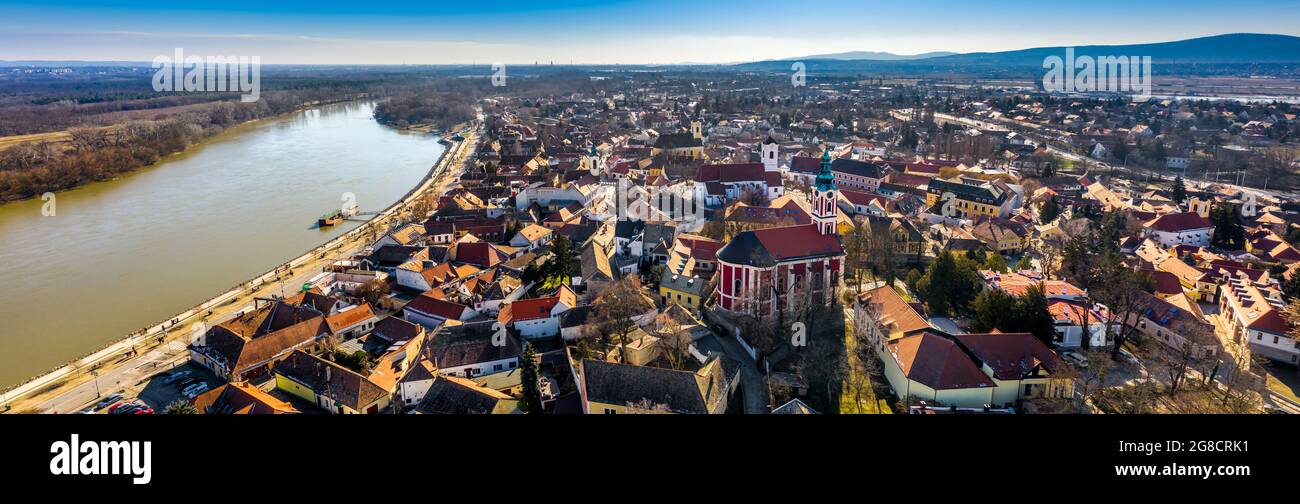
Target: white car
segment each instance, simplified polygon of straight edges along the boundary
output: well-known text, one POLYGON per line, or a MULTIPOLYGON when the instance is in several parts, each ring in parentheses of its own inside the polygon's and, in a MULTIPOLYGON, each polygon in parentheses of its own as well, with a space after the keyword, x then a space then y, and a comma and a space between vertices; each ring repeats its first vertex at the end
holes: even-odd
POLYGON ((208 382, 201 382, 193 384, 190 388, 186 388, 185 396, 189 399, 193 399, 201 394, 208 391, 208 382))
POLYGON ((190 385, 183 390, 181 394, 188 398, 192 399, 203 392, 209 389, 207 382, 199 382, 190 385))
POLYGON ((1061 352, 1062 357, 1076 365, 1077 367, 1086 368, 1088 367, 1088 360, 1082 355, 1072 351, 1061 352))

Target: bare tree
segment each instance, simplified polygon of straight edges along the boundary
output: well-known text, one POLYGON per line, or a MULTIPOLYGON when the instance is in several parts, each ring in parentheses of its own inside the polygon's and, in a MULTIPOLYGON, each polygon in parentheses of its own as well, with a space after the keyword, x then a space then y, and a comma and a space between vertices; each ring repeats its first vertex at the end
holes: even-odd
POLYGON ((652 309, 654 305, 644 296, 638 276, 630 275, 609 286, 597 297, 591 316, 591 324, 597 328, 607 344, 611 343, 619 345, 620 350, 619 355, 621 363, 627 363, 627 351, 628 337, 637 326, 634 319, 652 309))
POLYGON ((690 357, 691 336, 687 326, 687 321, 682 320, 675 311, 671 309, 657 316, 654 334, 658 339, 661 353, 669 368, 675 370, 683 370, 687 361, 690 357))
POLYGON ((1109 369, 1110 360, 1103 350, 1089 350, 1084 352, 1091 365, 1078 369, 1078 379, 1076 383, 1076 397, 1080 402, 1079 407, 1084 409, 1089 402, 1096 405, 1106 387, 1106 381, 1109 369))
POLYGON ((1164 348, 1158 351, 1157 361, 1166 374, 1169 381, 1167 392, 1171 395, 1175 395, 1183 384, 1190 370, 1198 367, 1206 355, 1206 349, 1211 347, 1214 341, 1213 328, 1204 324, 1186 321, 1178 321, 1170 328, 1174 335, 1165 342, 1164 348))
POLYGON ((863 274, 869 269, 872 241, 868 223, 862 220, 855 219, 853 228, 843 237, 845 252, 845 268, 853 274, 855 291, 860 293, 863 280, 863 274))
MULTIPOLYGON (((1127 269, 1116 269, 1110 277, 1095 289, 1095 299, 1108 308, 1106 320, 1106 334, 1115 336, 1114 346, 1111 353, 1111 359, 1118 359, 1123 345, 1136 331, 1137 319, 1145 306, 1144 301, 1151 297, 1139 287, 1139 283, 1134 277, 1139 274, 1127 269)), ((1084 327, 1085 337, 1090 332, 1084 327)))

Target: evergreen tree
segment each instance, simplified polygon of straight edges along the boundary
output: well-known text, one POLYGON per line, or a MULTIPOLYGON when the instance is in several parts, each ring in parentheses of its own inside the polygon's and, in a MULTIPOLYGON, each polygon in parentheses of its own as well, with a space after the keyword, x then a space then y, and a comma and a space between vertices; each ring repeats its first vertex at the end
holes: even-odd
POLYGON ((991 253, 986 256, 984 263, 984 268, 1001 273, 1005 273, 1008 271, 1008 267, 1004 257, 998 253, 991 253))
POLYGON ((1172 198, 1175 203, 1182 204, 1186 198, 1186 189, 1182 177, 1180 175, 1174 179, 1172 189, 1172 198))
POLYGON ((1210 211, 1210 219, 1214 227, 1212 238, 1212 244, 1221 248, 1229 250, 1242 250, 1245 244, 1244 231, 1239 214, 1230 205, 1215 205, 1210 211))
POLYGON ((1040 209, 1039 215, 1040 219, 1040 223, 1045 224, 1049 223, 1056 219, 1061 213, 1061 209, 1057 200, 1056 196, 1052 196, 1049 200, 1044 203, 1040 209))
POLYGON ((1282 283, 1282 291, 1285 299, 1289 301, 1293 301, 1300 297, 1300 272, 1293 272, 1291 278, 1282 283))
POLYGON ((542 407, 540 394, 538 365, 536 361, 536 353, 531 343, 525 342, 520 358, 521 369, 520 374, 522 393, 521 409, 529 414, 542 414, 542 407))
POLYGON ((190 401, 183 398, 179 398, 166 405, 163 411, 164 414, 198 414, 200 413, 195 405, 190 401))
POLYGON ((976 296, 971 305, 974 313, 970 329, 976 333, 990 332, 994 329, 1005 330, 1008 326, 1008 318, 1015 313, 1016 299, 1001 289, 988 289, 976 296))
POLYGON ((1032 333, 1047 345, 1051 345, 1055 333, 1054 320, 1049 310, 1049 304, 1044 288, 1040 283, 1028 288, 1025 295, 1018 299, 1015 311, 1013 329, 1014 331, 1032 333))

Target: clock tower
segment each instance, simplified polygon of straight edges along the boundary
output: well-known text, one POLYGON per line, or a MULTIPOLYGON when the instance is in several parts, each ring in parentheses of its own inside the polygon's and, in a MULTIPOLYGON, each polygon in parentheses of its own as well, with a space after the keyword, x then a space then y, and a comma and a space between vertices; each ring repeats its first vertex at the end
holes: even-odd
POLYGON ((836 228, 837 202, 837 189, 834 182, 834 176, 831 170, 832 160, 827 146, 821 160, 821 169, 817 176, 812 198, 812 221, 817 227, 819 234, 826 235, 837 234, 836 228))

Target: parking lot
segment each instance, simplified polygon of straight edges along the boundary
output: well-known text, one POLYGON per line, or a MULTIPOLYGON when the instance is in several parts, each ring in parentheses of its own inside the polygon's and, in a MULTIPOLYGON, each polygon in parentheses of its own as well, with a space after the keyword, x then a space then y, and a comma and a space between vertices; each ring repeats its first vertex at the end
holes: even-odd
POLYGON ((105 394, 81 409, 81 411, 92 411, 97 414, 107 414, 111 405, 120 402, 141 402, 160 414, 168 404, 183 397, 182 390, 193 382, 202 381, 207 383, 210 388, 216 387, 223 382, 205 368, 186 361, 174 368, 161 371, 144 379, 137 383, 125 387, 118 393, 121 397, 111 401, 114 395, 105 394), (190 382, 181 383, 185 380, 177 380, 172 383, 165 383, 170 373, 188 371, 186 378, 193 378, 190 382))
MULTIPOLYGON (((164 382, 169 372, 162 372, 152 376, 142 383, 136 397, 160 413, 167 405, 179 398, 183 398, 181 391, 184 387, 179 381, 169 384, 164 382)), ((205 368, 188 361, 184 364, 176 367, 172 372, 188 371, 193 378, 207 382, 210 388, 214 388, 222 383, 218 378, 205 368)))

